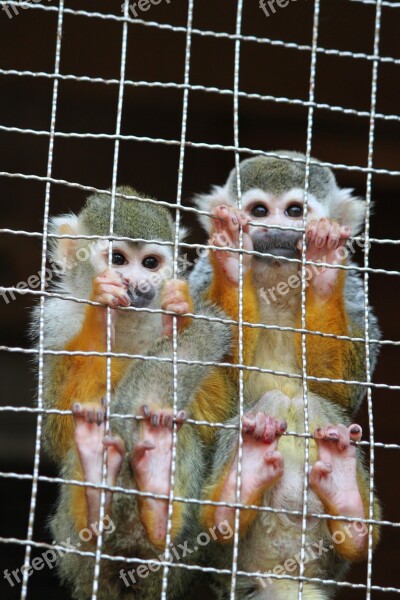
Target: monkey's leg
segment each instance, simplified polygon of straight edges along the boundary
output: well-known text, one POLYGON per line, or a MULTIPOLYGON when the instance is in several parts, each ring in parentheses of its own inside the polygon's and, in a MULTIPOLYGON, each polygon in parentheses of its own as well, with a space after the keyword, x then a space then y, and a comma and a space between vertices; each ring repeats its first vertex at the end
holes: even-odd
MULTIPOLYGON (((177 313, 177 315, 181 315, 194 312, 194 306, 192 298, 190 294, 188 282, 183 280, 171 280, 165 284, 162 296, 161 308, 164 310, 177 313)), ((172 336, 173 330, 173 315, 162 314, 163 331, 163 335, 172 336)), ((191 318, 189 317, 177 316, 177 326, 179 332, 189 326, 191 322, 191 318)))
MULTIPOLYGON (((83 473, 84 481, 89 483, 102 484, 104 447, 108 447, 107 458, 107 477, 106 484, 110 486, 116 485, 125 451, 124 444, 120 437, 112 436, 105 437, 104 428, 104 418, 98 423, 91 418, 91 412, 83 405, 75 404, 73 410, 75 425, 74 438, 83 473)), ((85 491, 87 507, 87 524, 89 528, 94 523, 98 524, 100 511, 101 489, 85 487, 85 491)), ((106 490, 105 499, 105 513, 107 514, 111 511, 112 492, 106 490)))
MULTIPOLYGON (((265 491, 276 483, 283 473, 284 465, 283 457, 277 449, 280 435, 285 432, 287 425, 285 421, 279 421, 260 412, 255 415, 245 415, 243 421, 243 441, 241 481, 241 495, 240 502, 245 505, 260 505, 265 491)), ((238 449, 232 461, 221 478, 219 483, 213 489, 210 500, 218 502, 236 503, 238 461, 238 449)), ((227 506, 218 506, 206 511, 207 520, 214 514, 213 522, 209 524, 218 528, 218 524, 227 521, 233 528, 235 516, 235 509, 227 506)), ((253 510, 242 510, 240 521, 240 533, 244 531, 256 517, 257 512, 253 510)))
POLYGON ((333 516, 354 517, 354 521, 329 520, 328 524, 336 550, 347 560, 352 561, 364 558, 368 547, 368 527, 357 520, 366 518, 357 475, 357 459, 356 448, 349 442, 361 440, 362 430, 360 426, 354 424, 347 428, 343 425, 331 425, 316 430, 315 435, 318 445, 318 459, 311 469, 310 478, 310 484, 323 503, 325 510, 333 516))
MULTIPOLYGON (((135 446, 131 455, 131 464, 139 490, 148 493, 169 496, 170 490, 173 441, 173 425, 174 419, 172 410, 167 408, 151 408, 146 405, 140 410, 145 418, 141 423, 141 434, 139 442, 135 446)), ((155 547, 164 547, 167 531, 168 509, 168 500, 142 497, 139 500, 139 514, 150 541, 155 547)), ((177 418, 177 423, 182 424, 186 418, 186 412, 180 411, 177 418)))

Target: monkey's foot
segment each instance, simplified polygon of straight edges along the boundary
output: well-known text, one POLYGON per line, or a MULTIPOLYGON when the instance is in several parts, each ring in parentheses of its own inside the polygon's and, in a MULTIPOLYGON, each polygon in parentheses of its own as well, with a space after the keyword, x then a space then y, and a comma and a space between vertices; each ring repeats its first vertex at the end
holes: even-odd
MULTIPOLYGON (((93 417, 93 408, 83 404, 74 404, 73 411, 75 423, 74 438, 85 482, 96 484, 102 484, 104 447, 108 447, 107 458, 107 472, 106 485, 115 486, 117 481, 125 451, 124 442, 117 436, 105 436, 104 410, 101 419, 99 414, 95 421, 93 417)), ((87 504, 87 514, 88 526, 98 525, 100 511, 101 489, 86 487, 85 491, 87 504)), ((111 510, 112 492, 106 490, 105 499, 105 514, 111 510)))
MULTIPOLYGON (((249 414, 244 416, 242 429, 243 437, 241 479, 241 495, 240 502, 245 505, 258 504, 261 497, 265 490, 274 485, 283 474, 284 462, 282 455, 277 449, 280 436, 286 431, 287 423, 269 416, 259 411, 256 415, 249 414)), ((219 501, 232 503, 236 502, 238 460, 238 451, 237 451, 225 481, 219 501)), ((215 524, 225 521, 232 522, 236 510, 228 507, 218 507, 215 514, 215 524)))
MULTIPOLYGON (((307 243, 306 258, 311 261, 327 263, 333 266, 343 264, 347 252, 343 249, 351 233, 351 227, 343 227, 335 221, 325 218, 319 220, 314 220, 307 223, 306 228, 306 237, 307 243)), ((338 276, 339 270, 331 267, 320 267, 308 265, 312 272, 311 284, 317 297, 324 301, 331 297, 338 276)), ((301 240, 299 244, 301 247, 301 240)))
MULTIPOLYGON (((139 442, 135 446, 131 455, 131 464, 139 490, 148 493, 169 496, 170 492, 174 418, 173 411, 167 408, 154 410, 147 406, 143 406, 141 410, 142 414, 145 418, 142 422, 142 430, 139 442)), ((167 531, 168 509, 168 500, 143 497, 138 500, 141 519, 151 543, 158 547, 164 543, 167 531)), ((186 416, 185 411, 180 411, 176 419, 179 427, 184 421, 186 416)))
MULTIPOLYGON (((240 225, 242 228, 243 233, 242 240, 242 246, 244 250, 253 250, 253 243, 249 234, 249 228, 248 223, 250 219, 247 215, 236 208, 229 206, 221 205, 213 210, 213 229, 209 244, 219 247, 227 247, 237 249, 240 247, 240 225)), ((215 250, 215 256, 223 271, 230 282, 237 286, 239 282, 239 253, 226 250, 215 250)), ((243 276, 247 272, 250 267, 252 256, 248 254, 243 254, 243 276)))
MULTIPOLYGON (((182 315, 186 313, 193 312, 193 302, 189 290, 188 282, 183 280, 170 280, 164 287, 161 300, 161 308, 164 310, 169 311, 182 315)), ((162 317, 163 331, 163 335, 172 336, 173 330, 173 315, 167 315, 163 314, 162 317)), ((184 317, 178 316, 177 325, 179 331, 190 325, 190 317, 184 317)))
POLYGON ((356 520, 365 518, 363 503, 359 488, 357 477, 357 462, 356 449, 350 441, 360 441, 362 436, 362 428, 355 423, 347 427, 340 425, 335 426, 331 425, 316 430, 314 435, 318 445, 318 460, 313 466, 310 473, 310 485, 323 503, 325 510, 333 516, 355 517, 355 521, 341 521, 334 520, 329 523, 331 531, 339 529, 349 538, 346 542, 350 541, 356 553, 360 553, 366 548, 368 528, 356 520))

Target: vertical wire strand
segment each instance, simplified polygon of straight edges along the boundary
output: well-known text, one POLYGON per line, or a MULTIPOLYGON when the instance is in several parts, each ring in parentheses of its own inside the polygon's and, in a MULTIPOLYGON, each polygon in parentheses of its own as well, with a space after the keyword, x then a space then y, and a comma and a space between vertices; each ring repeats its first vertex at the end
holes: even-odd
MULTIPOLYGON (((122 36, 121 53, 119 86, 116 123, 116 137, 114 149, 110 212, 110 220, 109 235, 112 236, 114 232, 114 216, 118 169, 120 142, 119 138, 121 131, 121 124, 123 107, 127 52, 128 32, 128 21, 124 21, 122 28, 122 36)), ((105 506, 106 491, 103 486, 101 490, 98 534, 96 544, 95 563, 94 568, 92 592, 92 600, 97 600, 99 588, 99 581, 104 528, 105 506)), ((109 418, 110 414, 111 392, 111 374, 112 358, 107 355, 106 364, 106 394, 105 417, 105 435, 109 435, 110 427, 109 418)), ((112 352, 111 341, 112 313, 112 308, 107 306, 107 353, 112 352)), ((102 486, 106 485, 107 475, 107 447, 105 447, 103 454, 102 479, 102 486)), ((108 263, 110 267, 112 263, 112 241, 110 240, 108 244, 108 263)), ((129 1, 125 0, 124 5, 124 16, 128 18, 129 5, 129 1)))
MULTIPOLYGON (((45 299, 43 294, 40 299, 39 328, 38 378, 38 407, 41 412, 38 414, 37 421, 32 488, 28 524, 27 540, 32 542, 36 507, 39 471, 43 415, 43 378, 44 356, 44 311, 45 299)), ((54 73, 55 77, 53 85, 50 130, 47 169, 47 177, 51 179, 53 165, 55 134, 59 81, 57 77, 60 72, 61 49, 63 28, 64 0, 60 0, 59 4, 57 24, 54 73)), ((47 181, 45 193, 43 233, 41 259, 41 282, 40 291, 44 293, 46 284, 46 267, 48 240, 48 229, 50 202, 51 183, 47 181)), ((21 600, 26 600, 28 589, 28 570, 31 554, 31 546, 28 542, 25 553, 21 596, 21 600)))
MULTIPOLYGON (((192 29, 193 21, 194 0, 188 0, 188 8, 184 76, 184 85, 181 134, 177 189, 175 219, 174 253, 173 264, 173 274, 174 280, 178 275, 179 239, 181 218, 180 207, 182 200, 183 179, 187 128, 190 72, 191 58, 192 29)), ((176 419, 178 411, 178 340, 177 319, 174 315, 173 320, 173 337, 172 341, 173 347, 173 412, 174 416, 172 453, 170 483, 170 490, 168 504, 168 511, 167 530, 165 550, 165 559, 168 563, 171 557, 170 551, 173 509, 176 465, 177 439, 177 426, 176 419)), ((167 600, 168 579, 169 566, 164 564, 163 572, 161 596, 161 600, 167 600)))
MULTIPOLYGON (((366 384, 371 383, 369 316, 369 246, 372 187, 372 172, 369 170, 367 175, 366 198, 365 237, 364 265, 366 269, 364 273, 364 310, 365 332, 365 354, 366 384)), ((382 0, 377 0, 375 19, 374 38, 374 58, 372 69, 369 136, 368 143, 368 170, 373 167, 375 133, 375 119, 376 111, 380 41, 382 9, 382 0)), ((375 472, 374 431, 373 404, 371 388, 368 384, 367 391, 367 399, 369 426, 370 448, 369 506, 369 519, 374 519, 374 476, 375 472)), ((368 545, 367 580, 366 599, 371 600, 372 572, 373 527, 372 523, 369 528, 368 545)))
MULTIPOLYGON (((241 196, 240 158, 239 147, 239 93, 240 71, 240 58, 241 42, 239 37, 242 29, 243 9, 243 0, 238 0, 237 5, 236 32, 237 38, 235 42, 234 75, 234 133, 235 161, 237 185, 238 207, 240 210, 242 205, 241 196)), ((238 504, 241 500, 241 477, 242 465, 243 443, 241 431, 244 410, 243 391, 243 370, 239 369, 239 436, 238 459, 236 490, 236 501, 238 504)), ((243 254, 239 252, 238 326, 238 357, 239 365, 243 365, 243 254)), ((235 600, 236 596, 236 589, 239 549, 240 508, 236 508, 235 513, 232 563, 231 586, 230 596, 231 600, 235 600)), ((240 226, 239 233, 239 247, 243 249, 243 231, 240 226)))
MULTIPOLYGON (((306 152, 304 198, 303 221, 304 230, 302 241, 303 247, 301 267, 301 328, 306 329, 306 233, 305 228, 307 220, 309 180, 313 130, 315 90, 317 62, 317 49, 319 30, 320 0, 315 0, 313 20, 312 46, 310 71, 309 98, 310 105, 308 110, 307 133, 306 152)), ((309 412, 308 399, 307 368, 306 333, 302 333, 301 339, 302 363, 303 405, 305 441, 304 450, 304 468, 302 514, 301 537, 300 565, 299 574, 298 599, 302 600, 304 584, 303 580, 305 569, 305 553, 307 522, 308 500, 309 445, 309 412)))

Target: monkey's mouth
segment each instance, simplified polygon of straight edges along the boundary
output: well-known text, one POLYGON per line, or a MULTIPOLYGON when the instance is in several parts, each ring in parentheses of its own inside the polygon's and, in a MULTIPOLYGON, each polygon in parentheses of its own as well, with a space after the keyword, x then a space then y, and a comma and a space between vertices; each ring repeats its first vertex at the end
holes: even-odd
POLYGON ((145 291, 142 290, 138 287, 132 288, 134 287, 129 287, 127 291, 128 296, 130 300, 130 306, 137 308, 145 308, 149 306, 153 300, 155 296, 155 289, 152 287, 145 291))
POLYGON ((282 232, 268 232, 261 235, 254 235, 253 240, 254 250, 266 256, 255 255, 253 259, 275 266, 279 266, 289 263, 284 259, 298 259, 302 256, 298 247, 298 243, 302 236, 296 232, 282 232))

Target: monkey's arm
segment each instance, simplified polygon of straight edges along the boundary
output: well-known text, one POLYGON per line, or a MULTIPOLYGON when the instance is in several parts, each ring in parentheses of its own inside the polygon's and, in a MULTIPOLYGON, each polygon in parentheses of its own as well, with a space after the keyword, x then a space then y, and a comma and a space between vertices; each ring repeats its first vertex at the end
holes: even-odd
MULTIPOLYGON (((53 366, 53 382, 52 387, 55 394, 51 407, 60 410, 70 410, 75 402, 85 402, 88 411, 92 407, 94 422, 98 419, 98 411, 102 412, 101 400, 106 391, 106 357, 74 355, 75 356, 60 356, 53 366)), ((86 309, 82 326, 79 332, 66 344, 64 349, 69 352, 87 352, 91 351, 106 352, 106 330, 104 318, 105 308, 88 305, 86 309)), ((45 423, 45 433, 49 446, 56 458, 64 456, 72 443, 74 424, 72 416, 49 414, 45 423)), ((112 359, 111 378, 111 384, 113 388, 126 367, 127 359, 112 359)))
MULTIPOLYGON (((213 275, 211 284, 206 294, 206 298, 221 307, 228 317, 238 322, 239 316, 239 288, 233 285, 231 281, 228 279, 214 253, 210 253, 210 260, 213 270, 213 275)), ((252 280, 252 272, 248 270, 244 277, 243 284, 243 321, 251 323, 259 323, 259 304, 255 287, 252 280)), ((243 327, 243 356, 244 364, 251 365, 259 335, 257 328, 247 327, 243 327)), ((232 350, 229 360, 237 364, 239 362, 238 349, 238 326, 234 326, 233 331, 233 337, 232 350)), ((231 376, 236 376, 233 372, 231 376)))

